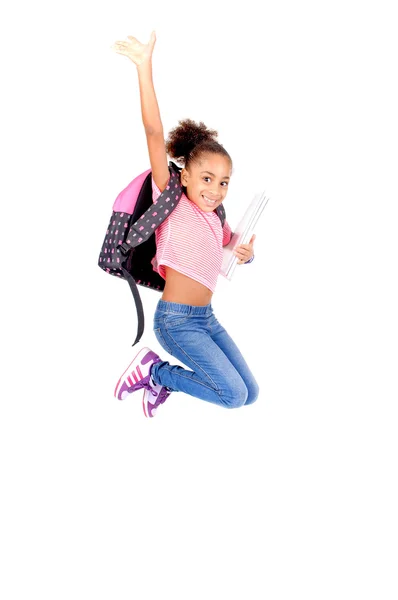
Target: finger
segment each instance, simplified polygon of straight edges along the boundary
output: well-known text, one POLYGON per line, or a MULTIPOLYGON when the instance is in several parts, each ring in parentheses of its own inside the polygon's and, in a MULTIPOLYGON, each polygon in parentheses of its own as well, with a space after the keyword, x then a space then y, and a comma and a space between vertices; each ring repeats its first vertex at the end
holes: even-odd
POLYGON ((128 46, 119 42, 116 42, 112 47, 114 50, 119 51, 123 51, 127 50, 128 46))
POLYGON ((123 55, 127 55, 128 53, 127 49, 121 48, 120 48, 113 46, 112 48, 115 52, 120 54, 123 55))

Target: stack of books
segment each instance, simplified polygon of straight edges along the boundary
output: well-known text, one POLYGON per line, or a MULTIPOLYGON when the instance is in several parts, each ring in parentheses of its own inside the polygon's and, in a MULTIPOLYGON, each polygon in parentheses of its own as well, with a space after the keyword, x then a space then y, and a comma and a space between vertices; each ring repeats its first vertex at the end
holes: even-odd
POLYGON ((252 201, 248 206, 237 226, 234 230, 229 244, 223 247, 223 260, 221 270, 222 275, 229 280, 231 280, 239 259, 233 252, 235 247, 242 244, 249 244, 255 227, 269 199, 266 196, 264 191, 255 195, 252 201))

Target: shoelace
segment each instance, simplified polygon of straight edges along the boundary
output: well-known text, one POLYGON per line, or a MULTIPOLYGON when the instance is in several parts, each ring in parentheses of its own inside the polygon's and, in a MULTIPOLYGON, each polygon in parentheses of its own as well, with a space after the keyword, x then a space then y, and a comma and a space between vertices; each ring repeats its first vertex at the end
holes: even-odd
POLYGON ((139 382, 127 389, 128 393, 131 393, 140 389, 145 388, 152 393, 152 395, 156 396, 158 395, 156 391, 154 390, 149 382, 149 376, 147 376, 139 382))

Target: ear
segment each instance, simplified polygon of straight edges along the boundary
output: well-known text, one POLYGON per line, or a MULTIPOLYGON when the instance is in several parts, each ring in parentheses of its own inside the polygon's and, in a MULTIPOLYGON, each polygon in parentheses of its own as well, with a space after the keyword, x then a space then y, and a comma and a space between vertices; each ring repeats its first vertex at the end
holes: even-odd
POLYGON ((180 175, 180 179, 183 186, 186 187, 188 182, 188 171, 184 168, 183 168, 180 175))

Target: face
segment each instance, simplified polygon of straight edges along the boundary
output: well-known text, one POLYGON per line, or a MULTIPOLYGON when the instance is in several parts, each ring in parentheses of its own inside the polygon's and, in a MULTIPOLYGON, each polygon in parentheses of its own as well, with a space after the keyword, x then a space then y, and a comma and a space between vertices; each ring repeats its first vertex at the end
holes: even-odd
POLYGON ((204 212, 211 212, 223 201, 227 193, 232 170, 230 160, 225 156, 217 154, 208 154, 200 157, 200 161, 190 164, 187 169, 184 168, 181 172, 181 184, 187 188, 187 196, 193 202, 204 212))

